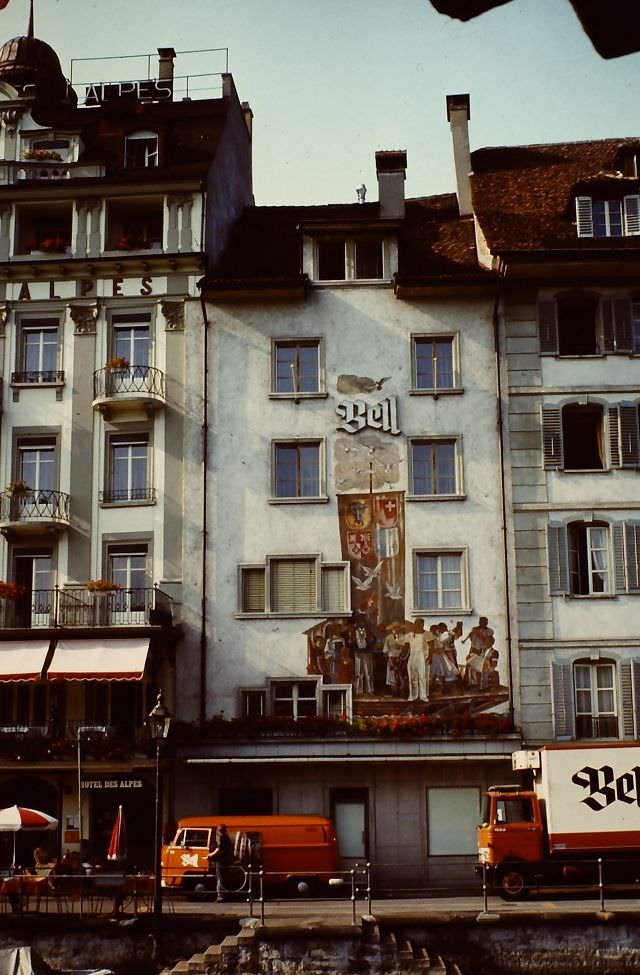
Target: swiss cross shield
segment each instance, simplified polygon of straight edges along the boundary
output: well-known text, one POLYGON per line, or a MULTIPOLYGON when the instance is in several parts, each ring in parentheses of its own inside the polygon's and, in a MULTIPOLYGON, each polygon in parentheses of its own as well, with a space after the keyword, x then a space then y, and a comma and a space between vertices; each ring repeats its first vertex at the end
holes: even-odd
POLYGON ((360 559, 365 558, 372 552, 372 537, 370 531, 347 531, 347 546, 348 554, 350 559, 360 559))
POLYGON ((396 527, 398 519, 398 501, 396 497, 391 497, 387 495, 375 498, 374 512, 376 524, 382 527, 387 528, 396 527))

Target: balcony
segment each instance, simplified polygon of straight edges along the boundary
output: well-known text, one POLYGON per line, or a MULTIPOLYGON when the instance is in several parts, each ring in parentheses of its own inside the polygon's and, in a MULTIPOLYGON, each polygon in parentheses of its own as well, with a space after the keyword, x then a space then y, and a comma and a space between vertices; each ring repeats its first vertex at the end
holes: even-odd
POLYGON ((53 490, 28 491, 18 493, 7 491, 0 493, 0 530, 4 535, 8 532, 26 534, 45 531, 62 531, 68 528, 70 521, 70 497, 67 493, 53 490))
MULTIPOLYGON (((77 760, 77 730, 97 723, 86 718, 38 725, 0 724, 0 759, 7 761, 52 761, 75 764, 77 760)), ((132 716, 130 721, 103 724, 104 733, 93 734, 85 733, 82 738, 82 764, 98 761, 120 760, 138 755, 147 756, 152 748, 145 725, 137 725, 132 716)))
POLYGON ((136 407, 145 409, 149 414, 165 404, 165 374, 160 370, 151 366, 131 365, 116 368, 108 365, 94 372, 93 408, 109 415, 115 411, 136 407))
POLYGON ((171 626, 173 622, 172 598, 155 587, 95 592, 89 591, 84 585, 71 587, 37 590, 17 594, 16 598, 0 597, 0 629, 29 628, 79 628, 149 626, 171 626))

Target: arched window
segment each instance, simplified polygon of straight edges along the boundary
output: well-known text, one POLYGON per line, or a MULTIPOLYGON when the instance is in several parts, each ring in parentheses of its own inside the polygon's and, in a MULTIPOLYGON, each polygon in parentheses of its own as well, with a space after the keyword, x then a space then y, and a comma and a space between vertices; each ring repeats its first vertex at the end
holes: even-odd
POLYGON ((158 137, 156 133, 149 131, 140 131, 128 135, 125 139, 125 166, 131 168, 139 168, 154 167, 158 165, 158 137))
POLYGON ((603 660, 594 662, 589 660, 579 660, 574 665, 575 732, 577 738, 595 739, 600 738, 617 738, 619 733, 618 726, 616 692, 616 670, 614 662, 603 660))

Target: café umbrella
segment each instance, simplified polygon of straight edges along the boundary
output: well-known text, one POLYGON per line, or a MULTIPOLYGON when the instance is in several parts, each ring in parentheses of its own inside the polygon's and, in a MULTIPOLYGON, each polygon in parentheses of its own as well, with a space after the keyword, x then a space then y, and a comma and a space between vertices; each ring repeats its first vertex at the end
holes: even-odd
POLYGON ((125 820, 122 805, 119 805, 111 836, 107 855, 107 859, 111 861, 125 860, 127 853, 127 837, 125 820))
POLYGON ((20 831, 43 831, 57 829, 58 820, 44 812, 21 806, 14 805, 0 810, 0 832, 13 832, 13 868, 15 868, 16 838, 16 833, 20 831))

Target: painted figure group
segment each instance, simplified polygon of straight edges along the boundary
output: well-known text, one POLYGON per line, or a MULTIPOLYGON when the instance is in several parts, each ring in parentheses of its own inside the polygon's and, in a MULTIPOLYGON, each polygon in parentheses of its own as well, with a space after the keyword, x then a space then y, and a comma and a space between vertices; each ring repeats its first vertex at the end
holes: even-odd
POLYGON ((317 637, 315 643, 315 668, 328 683, 353 684, 355 696, 371 696, 377 694, 390 694, 409 701, 428 701, 431 693, 450 693, 455 690, 478 691, 494 690, 499 686, 498 667, 499 653, 495 646, 494 632, 485 616, 462 639, 463 625, 458 621, 452 629, 444 622, 435 623, 425 630, 424 618, 419 617, 414 621, 398 621, 388 624, 383 638, 376 632, 363 613, 356 612, 348 623, 327 622, 323 637, 317 637), (458 640, 467 645, 465 660, 459 660, 456 645, 458 640))

